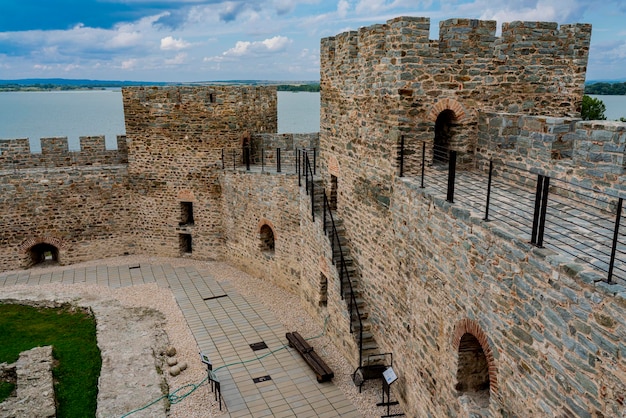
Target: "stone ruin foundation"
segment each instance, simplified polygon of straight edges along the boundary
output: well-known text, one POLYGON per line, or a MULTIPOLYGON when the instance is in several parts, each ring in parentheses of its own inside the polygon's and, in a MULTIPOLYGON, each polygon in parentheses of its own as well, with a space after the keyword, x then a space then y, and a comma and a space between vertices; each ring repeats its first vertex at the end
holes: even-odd
POLYGON ((54 361, 51 346, 37 347, 21 353, 18 360, 12 364, 0 363, 0 377, 7 377, 16 383, 15 396, 11 396, 0 404, 0 417, 38 417, 47 418, 56 416, 55 397, 53 383, 52 369, 54 361))

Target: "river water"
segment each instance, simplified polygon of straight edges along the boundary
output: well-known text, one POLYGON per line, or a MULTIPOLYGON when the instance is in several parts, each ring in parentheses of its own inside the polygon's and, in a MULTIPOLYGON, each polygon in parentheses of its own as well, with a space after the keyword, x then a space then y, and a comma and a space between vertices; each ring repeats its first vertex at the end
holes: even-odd
MULTIPOLYGON (((39 137, 67 136, 70 150, 79 150, 79 136, 89 136, 104 135, 108 148, 116 148, 116 135, 125 134, 125 129, 121 91, 117 89, 105 90, 36 92, 0 92, 0 139, 30 138, 31 151, 40 152, 39 137)), ((278 133, 307 133, 319 131, 320 115, 320 94, 304 92, 278 92, 278 133)), ((605 102, 607 119, 614 120, 626 115, 626 96, 593 96, 605 102)))

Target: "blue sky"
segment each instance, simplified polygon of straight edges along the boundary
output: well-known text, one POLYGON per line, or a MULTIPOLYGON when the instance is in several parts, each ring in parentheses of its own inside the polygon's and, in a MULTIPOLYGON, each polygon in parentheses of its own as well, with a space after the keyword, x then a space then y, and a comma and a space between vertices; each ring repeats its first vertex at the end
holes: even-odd
POLYGON ((626 78, 626 0, 448 0, 443 2, 431 0, 161 0, 2 0, 0 19, 0 79, 39 78, 77 78, 154 81, 201 81, 238 79, 319 80, 319 39, 403 15, 429 17, 431 21, 431 39, 438 39, 438 21, 452 18, 472 18, 496 20, 498 25, 515 20, 554 21, 560 23, 592 23, 593 29, 587 80, 626 78))

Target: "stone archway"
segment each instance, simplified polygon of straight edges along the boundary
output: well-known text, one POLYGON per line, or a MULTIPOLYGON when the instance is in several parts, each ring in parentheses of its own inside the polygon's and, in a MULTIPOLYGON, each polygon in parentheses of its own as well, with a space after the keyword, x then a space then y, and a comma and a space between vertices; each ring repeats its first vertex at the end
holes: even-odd
POLYGON ((431 107, 426 119, 434 125, 433 152, 433 163, 447 163, 449 159, 449 151, 454 150, 458 151, 467 149, 469 145, 468 133, 463 128, 469 121, 468 114, 462 104, 453 99, 447 98, 438 101, 431 107))
POLYGON ((480 409, 487 409, 491 398, 498 390, 497 370, 491 346, 486 335, 477 322, 469 318, 465 318, 457 323, 452 344, 458 355, 457 368, 457 380, 455 388, 461 396, 466 396, 480 409))
POLYGON ((20 249, 24 255, 24 259, 23 264, 26 269, 41 264, 61 264, 61 257, 63 246, 62 240, 54 237, 46 236, 27 239, 20 245, 20 249))
POLYGON ((273 256, 275 252, 275 239, 276 239, 274 226, 270 221, 266 219, 262 219, 258 224, 259 242, 259 247, 262 253, 269 256, 273 256))
POLYGON ((41 265, 39 264, 51 265, 58 264, 59 260, 59 249, 53 245, 45 243, 40 243, 31 247, 28 251, 30 262, 29 261, 30 266, 41 265))
POLYGON ((436 163, 447 163, 449 159, 449 153, 451 144, 454 138, 456 122, 457 120, 456 114, 450 109, 445 109, 437 117, 435 123, 435 134, 433 148, 433 161, 436 163))

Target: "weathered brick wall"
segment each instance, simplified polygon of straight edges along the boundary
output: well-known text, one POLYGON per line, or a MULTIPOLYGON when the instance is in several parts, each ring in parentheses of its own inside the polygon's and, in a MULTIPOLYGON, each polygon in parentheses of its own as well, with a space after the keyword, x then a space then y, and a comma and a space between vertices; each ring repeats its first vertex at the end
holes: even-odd
POLYGON ((0 170, 14 170, 40 167, 44 168, 77 166, 123 164, 128 162, 128 153, 125 136, 117 136, 117 149, 106 149, 104 136, 95 136, 91 137, 80 137, 80 151, 69 151, 67 137, 40 138, 41 153, 31 153, 29 139, 0 140, 0 170))
POLYGON ((267 173, 225 170, 222 174, 221 179, 223 198, 223 212, 228 215, 223 217, 224 257, 237 266, 255 276, 265 278, 286 289, 298 294, 300 287, 300 254, 303 243, 300 228, 300 216, 298 196, 300 192, 296 174, 271 174, 267 173), (263 250, 260 230, 263 225, 267 225, 272 229, 274 238, 274 251, 263 250))
POLYGON ((60 250, 59 263, 70 264, 82 261, 134 253, 133 210, 129 194, 127 165, 103 165, 95 166, 48 168, 36 168, 0 171, 0 263, 2 271, 28 267, 30 262, 28 251, 32 246, 41 243, 53 245, 60 250))
MULTIPOLYGON (((616 197, 626 197, 626 123, 603 121, 581 121, 577 119, 480 112, 479 117, 479 133, 476 154, 477 168, 485 170, 488 162, 492 158, 498 175, 506 178, 513 175, 500 167, 513 167, 527 173, 537 173, 562 180, 585 191, 584 195, 593 196, 596 206, 601 205, 614 213, 616 197)), ((576 200, 583 198, 579 193, 576 200)), ((511 179, 518 183, 520 179, 511 179)))
POLYGON ((32 263, 29 253, 30 248, 41 243, 53 245, 59 250, 59 263, 66 264, 134 252, 131 228, 133 210, 128 193, 128 182, 126 137, 118 136, 118 149, 107 150, 102 136, 80 138, 81 151, 69 151, 67 138, 41 138, 41 153, 31 153, 28 139, 0 140, 0 264, 2 271, 27 267, 32 263))
POLYGON ((623 410, 626 362, 621 355, 626 334, 626 294, 620 293, 620 287, 594 281, 582 274, 572 276, 567 264, 550 250, 536 248, 516 237, 519 232, 507 230, 500 225, 483 223, 481 214, 473 214, 421 190, 410 181, 398 180, 395 185, 392 208, 393 256, 381 261, 375 260, 374 268, 391 264, 393 271, 365 268, 364 279, 370 286, 372 315, 378 325, 382 345, 392 351, 402 377, 403 392, 415 416, 451 416, 457 413, 455 384, 458 352, 453 343, 457 324, 465 318, 475 321, 486 335, 489 346, 493 351, 498 386, 491 388, 491 416, 570 416, 586 416, 600 413, 604 416, 618 416, 623 410))
POLYGON ((129 171, 132 181, 133 200, 137 209, 139 243, 145 252, 168 256, 181 255, 180 234, 190 234, 192 241, 192 257, 203 259, 219 257, 223 243, 221 186, 219 182, 222 149, 241 149, 244 139, 254 132, 277 132, 275 87, 206 86, 160 88, 154 87, 124 88, 123 95, 127 137, 129 141, 129 171), (184 201, 193 202, 194 226, 179 228, 181 213, 180 204, 184 201))
POLYGON ((297 149, 305 149, 319 148, 319 133, 294 134, 288 133, 285 134, 252 134, 251 139, 250 158, 251 162, 258 165, 263 164, 269 167, 276 167, 277 153, 277 148, 280 148, 281 156, 281 166, 293 171, 295 171, 297 149), (263 159, 260 158, 263 151, 263 159))
MULTIPOLYGON (((623 179, 613 170, 621 161, 621 127, 576 125, 581 99, 591 26, 527 22, 504 24, 502 37, 495 38, 495 23, 455 19, 441 23, 439 41, 428 41, 429 20, 418 18, 401 18, 321 40, 321 118, 320 141, 322 176, 328 188, 331 174, 337 178, 338 214, 344 221, 351 252, 361 274, 361 283, 375 336, 383 352, 392 350, 399 381, 395 388, 409 416, 467 416, 466 407, 456 391, 460 339, 468 331, 478 340, 487 357, 492 391, 487 416, 619 416, 623 411, 626 365, 622 357, 626 302, 622 287, 595 281, 549 251, 536 249, 512 232, 482 222, 457 205, 447 204, 443 196, 434 197, 413 185, 412 181, 398 178, 398 145, 403 135, 409 147, 426 139, 431 151, 437 118, 445 110, 454 113, 452 148, 470 155, 490 144, 513 141, 505 135, 517 135, 518 147, 527 141, 524 156, 505 149, 497 155, 535 168, 553 164, 554 156, 567 157, 587 170, 596 157, 581 150, 602 147, 612 162, 598 169, 606 188, 618 188, 623 179), (489 125, 478 119, 481 113, 511 112, 521 132, 502 135, 497 124, 489 125), (604 138, 604 146, 595 139, 604 138)), ((302 281, 313 293, 318 274, 313 266, 303 268, 302 281)), ((304 298, 312 305, 316 299, 315 294, 304 298)))
POLYGON ((580 113, 591 30, 591 26, 583 24, 559 26, 555 23, 535 22, 515 22, 504 24, 501 38, 495 38, 496 22, 453 18, 440 23, 440 41, 429 41, 430 22, 428 18, 398 17, 384 24, 361 28, 358 32, 347 32, 321 40, 321 84, 322 88, 321 133, 332 131, 334 136, 350 135, 342 141, 346 146, 366 144, 388 154, 394 165, 400 135, 404 135, 408 148, 420 140, 432 141, 436 119, 443 110, 449 109, 454 113, 456 134, 451 147, 469 153, 476 147, 477 110, 576 117, 580 113), (383 136, 377 134, 380 129, 387 129, 383 136))

